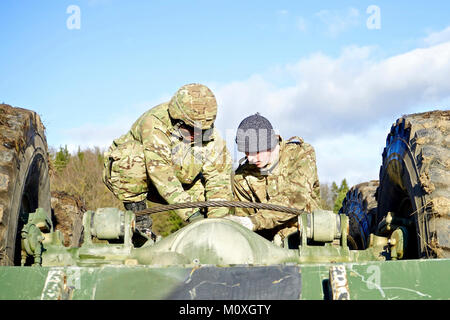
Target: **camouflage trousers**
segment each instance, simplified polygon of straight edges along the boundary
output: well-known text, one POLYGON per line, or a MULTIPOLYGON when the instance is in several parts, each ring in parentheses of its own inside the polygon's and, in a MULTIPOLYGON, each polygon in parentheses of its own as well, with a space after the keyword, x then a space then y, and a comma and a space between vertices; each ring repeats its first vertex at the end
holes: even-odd
MULTIPOLYGON (((148 177, 145 161, 143 145, 137 141, 131 140, 123 143, 117 146, 112 145, 104 155, 103 181, 110 191, 120 200, 124 202, 138 202, 146 199, 154 203, 165 204, 167 203, 159 194, 157 190, 148 177)), ((191 184, 182 184, 183 188, 191 197, 192 201, 205 201, 205 190, 199 175, 191 184)))

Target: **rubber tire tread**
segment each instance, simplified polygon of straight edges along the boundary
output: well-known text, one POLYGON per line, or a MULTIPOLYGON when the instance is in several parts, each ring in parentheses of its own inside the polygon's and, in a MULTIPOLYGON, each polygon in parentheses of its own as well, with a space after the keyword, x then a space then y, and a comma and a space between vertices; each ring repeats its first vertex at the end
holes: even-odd
POLYGON ((380 169, 380 185, 377 196, 378 206, 377 218, 378 222, 390 211, 399 210, 399 199, 395 198, 399 191, 407 193, 413 210, 408 216, 414 215, 417 238, 417 253, 419 258, 450 258, 450 110, 442 111, 438 110, 428 112, 406 115, 398 119, 392 126, 387 138, 383 154, 383 163, 380 169))
POLYGON ((357 249, 362 250, 367 248, 370 234, 374 232, 376 228, 376 224, 377 204, 375 196, 379 184, 378 180, 372 180, 372 181, 361 183, 354 186, 348 191, 342 203, 342 206, 339 211, 339 214, 346 214, 349 218, 349 234, 356 243, 357 245, 357 249))
POLYGON ((34 212, 39 206, 51 215, 50 184, 48 172, 48 150, 45 135, 45 129, 38 114, 32 111, 20 108, 15 108, 5 104, 0 104, 0 265, 15 265, 20 264, 20 250, 15 248, 19 243, 18 237, 21 226, 27 221, 29 212, 34 212))

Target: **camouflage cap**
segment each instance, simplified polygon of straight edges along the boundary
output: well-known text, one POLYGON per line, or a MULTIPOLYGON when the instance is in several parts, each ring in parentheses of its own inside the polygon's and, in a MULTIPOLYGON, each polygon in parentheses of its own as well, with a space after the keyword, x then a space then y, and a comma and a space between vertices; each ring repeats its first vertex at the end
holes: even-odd
POLYGON ((191 127, 198 127, 204 130, 212 127, 217 115, 217 104, 215 96, 209 88, 201 84, 197 84, 188 84, 181 87, 174 95, 170 101, 168 109, 170 116, 175 119, 181 120, 191 127))

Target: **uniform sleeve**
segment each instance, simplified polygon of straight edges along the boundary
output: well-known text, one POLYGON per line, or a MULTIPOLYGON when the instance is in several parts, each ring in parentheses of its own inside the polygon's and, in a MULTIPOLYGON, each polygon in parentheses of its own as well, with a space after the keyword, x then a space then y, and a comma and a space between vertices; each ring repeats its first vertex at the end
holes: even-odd
MULTIPOLYGON (((189 194, 185 192, 180 182, 176 177, 173 167, 171 157, 170 140, 166 133, 161 128, 155 127, 154 120, 149 117, 141 123, 141 137, 144 148, 144 152, 147 170, 149 178, 156 188, 161 196, 170 204, 190 202, 191 198, 189 194)), ((191 209, 180 209, 175 211, 185 222, 194 211, 191 209)))
MULTIPOLYGON (((205 196, 206 200, 221 200, 228 201, 232 200, 231 173, 232 168, 231 157, 227 149, 226 144, 219 136, 213 141, 209 142, 210 146, 207 147, 207 151, 206 160, 204 164, 202 173, 205 180, 205 196)), ((210 208, 208 211, 208 217, 222 217, 229 213, 229 208, 210 208)))
MULTIPOLYGON (((272 229, 280 225, 284 224, 290 220, 295 218, 297 216, 294 214, 286 213, 277 211, 265 210, 257 210, 257 213, 249 217, 254 225, 254 230, 272 229)), ((275 201, 271 201, 270 203, 273 204, 285 206, 290 206, 285 203, 279 203, 275 201)))
MULTIPOLYGON (((248 186, 247 182, 241 174, 236 173, 233 178, 233 196, 236 201, 251 202, 255 202, 252 196, 252 193, 248 186)), ((235 214, 239 216, 249 216, 256 213, 255 209, 243 208, 235 208, 235 214)))
POLYGON ((313 147, 305 142, 303 148, 302 157, 298 160, 298 168, 295 181, 297 182, 295 190, 296 197, 293 200, 295 207, 310 212, 320 208, 320 186, 317 169, 315 152, 313 147))

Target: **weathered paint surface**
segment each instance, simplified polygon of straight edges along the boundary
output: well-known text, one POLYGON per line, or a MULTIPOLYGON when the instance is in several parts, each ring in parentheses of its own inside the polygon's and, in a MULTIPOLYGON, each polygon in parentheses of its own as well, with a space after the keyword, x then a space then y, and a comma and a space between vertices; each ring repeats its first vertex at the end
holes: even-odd
MULTIPOLYGON (((398 299, 402 300, 429 299, 435 300, 440 299, 450 299, 450 279, 449 275, 450 265, 450 259, 430 259, 428 260, 406 260, 357 263, 344 263, 340 265, 345 266, 348 285, 351 300, 393 300, 398 299)), ((302 293, 302 299, 330 299, 329 278, 329 269, 333 264, 316 264, 312 265, 302 265, 301 268, 303 282, 302 293)))
POLYGON ((106 300, 121 299, 244 299, 298 299, 315 300, 330 299, 330 268, 337 265, 345 267, 350 299, 450 299, 450 277, 446 276, 450 267, 450 258, 437 260, 414 260, 361 263, 323 264, 287 264, 267 266, 255 265, 216 266, 212 265, 191 265, 162 267, 154 266, 115 266, 93 267, 0 267, 0 299, 24 300, 57 299, 72 299, 79 300, 102 299, 106 300))

